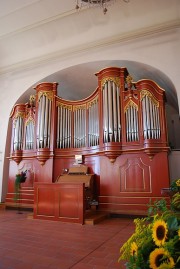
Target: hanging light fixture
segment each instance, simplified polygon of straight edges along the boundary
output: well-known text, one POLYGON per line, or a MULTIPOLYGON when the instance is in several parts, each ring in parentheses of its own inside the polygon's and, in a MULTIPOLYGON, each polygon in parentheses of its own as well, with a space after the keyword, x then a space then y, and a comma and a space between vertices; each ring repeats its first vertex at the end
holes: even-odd
MULTIPOLYGON (((76 10, 80 9, 84 7, 89 7, 87 8, 96 7, 101 7, 103 9, 103 13, 106 14, 107 10, 107 7, 115 2, 117 0, 76 0, 76 10)), ((122 0, 127 3, 131 0, 122 0)))

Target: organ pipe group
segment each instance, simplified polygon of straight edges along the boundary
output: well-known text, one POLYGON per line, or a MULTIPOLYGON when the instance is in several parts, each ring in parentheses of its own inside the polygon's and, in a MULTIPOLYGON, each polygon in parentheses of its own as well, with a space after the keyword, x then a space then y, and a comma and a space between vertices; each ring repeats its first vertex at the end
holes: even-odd
POLYGON ((77 101, 67 101, 57 96, 57 84, 49 83, 42 83, 35 88, 36 92, 36 100, 35 104, 16 105, 13 109, 11 116, 13 121, 12 142, 12 152, 19 150, 31 150, 47 148, 51 148, 52 144, 54 148, 63 149, 90 147, 95 147, 101 144, 114 143, 124 143, 128 146, 128 143, 140 143, 144 140, 159 140, 164 139, 162 136, 164 125, 164 91, 154 82, 149 80, 127 83, 126 79, 129 75, 126 68, 106 68, 97 73, 98 81, 98 87, 91 96, 83 100, 77 101))

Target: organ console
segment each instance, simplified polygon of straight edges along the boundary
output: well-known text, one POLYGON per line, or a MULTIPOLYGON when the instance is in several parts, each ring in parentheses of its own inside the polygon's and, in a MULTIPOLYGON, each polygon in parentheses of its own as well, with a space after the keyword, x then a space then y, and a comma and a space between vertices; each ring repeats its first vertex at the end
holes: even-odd
POLYGON ((85 193, 86 209, 89 209, 90 207, 91 202, 96 198, 95 195, 95 187, 94 174, 88 174, 88 167, 84 165, 77 165, 70 167, 68 173, 62 174, 59 176, 58 177, 56 182, 59 183, 84 183, 85 187, 85 193))
POLYGON ((88 97, 82 100, 76 101, 65 100, 57 96, 57 83, 42 82, 35 87, 35 94, 30 103, 15 105, 11 113, 12 125, 12 137, 8 189, 6 203, 13 203, 15 173, 19 171, 29 170, 33 171, 33 185, 27 178, 26 185, 22 186, 21 203, 30 206, 37 202, 37 198, 41 197, 45 203, 49 196, 39 195, 36 190, 39 184, 49 184, 59 189, 62 184, 68 184, 82 181, 81 191, 84 192, 82 186, 89 190, 88 194, 83 194, 86 200, 93 197, 93 185, 96 184, 96 194, 99 204, 99 209, 114 213, 144 213, 149 199, 158 199, 161 195, 161 189, 169 186, 168 157, 168 150, 165 111, 165 91, 152 80, 144 79, 134 82, 127 69, 123 67, 108 67, 95 74, 98 80, 98 85, 95 91, 88 97), (82 170, 73 172, 74 155, 83 155, 85 167, 89 167, 89 172, 82 170), (70 169, 68 174, 59 176, 60 171, 65 168, 70 169), (38 197, 34 197, 34 190, 38 197))

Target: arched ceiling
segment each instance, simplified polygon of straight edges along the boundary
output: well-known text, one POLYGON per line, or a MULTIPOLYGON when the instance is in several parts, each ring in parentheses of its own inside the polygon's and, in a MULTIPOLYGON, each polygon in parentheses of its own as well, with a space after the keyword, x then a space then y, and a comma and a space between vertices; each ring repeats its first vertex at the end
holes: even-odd
MULTIPOLYGON (((77 18, 75 8, 76 0, 71 0, 0 0, 1 9, 0 10, 0 54, 1 58, 0 65, 0 73, 6 72, 27 64, 40 56, 43 50, 44 55, 58 49, 64 50, 64 47, 69 46, 75 47, 76 43, 73 43, 71 38, 80 40, 80 44, 91 42, 98 37, 102 40, 112 35, 116 37, 141 30, 144 32, 150 31, 151 28, 157 30, 164 25, 171 25, 172 21, 176 26, 179 21, 178 9, 179 5, 177 0, 170 1, 166 0, 156 1, 132 0, 127 4, 121 0, 117 0, 115 4, 111 6, 105 16, 98 11, 92 12, 81 12, 77 18), (53 43, 57 40, 57 44, 53 43), (131 20, 132 16, 135 19, 131 20)), ((154 80, 159 86, 165 89, 168 104, 178 110, 178 106, 176 90, 172 82, 165 74, 151 66, 139 62, 122 60, 106 60, 91 62, 73 66, 55 73, 48 76, 37 82, 46 81, 59 83, 58 91, 58 95, 65 99, 75 100, 84 98, 90 95, 97 87, 97 79, 94 74, 103 68, 111 66, 126 67, 135 81, 146 78, 154 80)), ((27 101, 29 94, 34 92, 32 88, 27 90, 19 100, 23 101, 27 101)))
MULTIPOLYGON (((137 62, 121 60, 115 60, 113 61, 105 60, 103 61, 91 62, 77 65, 70 67, 50 75, 37 82, 34 86, 41 82, 58 82, 58 95, 64 99, 71 100, 79 100, 83 99, 87 97, 95 90, 98 85, 97 82, 97 78, 95 75, 95 73, 106 67, 112 67, 110 66, 119 67, 126 67, 133 78, 135 82, 142 79, 149 79, 155 81, 159 86, 165 90, 166 94, 167 103, 171 106, 178 110, 178 104, 176 91, 173 84, 170 80, 165 74, 151 66, 137 62)), ((35 94, 31 87, 20 100, 25 99, 29 97, 30 94, 35 94)))

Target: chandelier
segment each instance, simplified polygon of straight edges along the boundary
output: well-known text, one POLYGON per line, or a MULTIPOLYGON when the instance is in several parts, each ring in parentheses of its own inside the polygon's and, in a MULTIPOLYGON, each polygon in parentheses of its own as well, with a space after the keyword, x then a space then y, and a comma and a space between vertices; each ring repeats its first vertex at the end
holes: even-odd
MULTIPOLYGON (((76 10, 80 9, 84 7, 89 7, 87 8, 94 7, 101 7, 103 9, 103 13, 106 14, 107 10, 107 7, 115 2, 117 0, 76 0, 76 10)), ((122 0, 127 3, 131 0, 122 0)))

